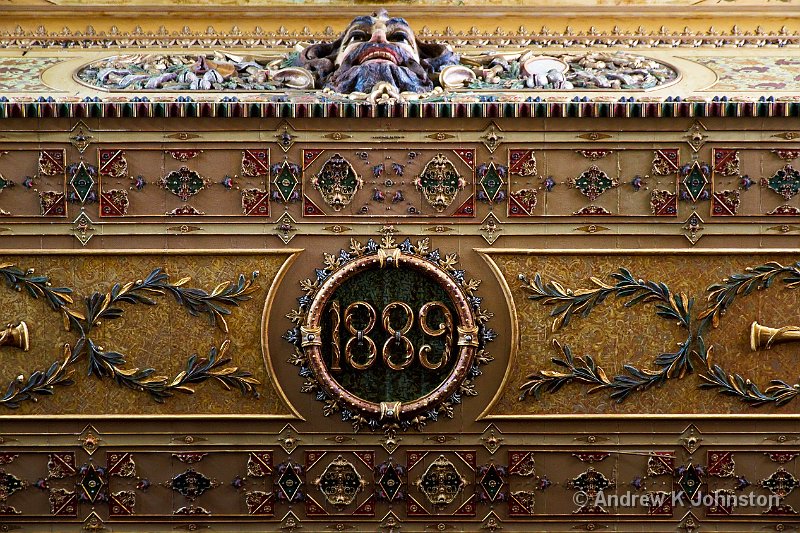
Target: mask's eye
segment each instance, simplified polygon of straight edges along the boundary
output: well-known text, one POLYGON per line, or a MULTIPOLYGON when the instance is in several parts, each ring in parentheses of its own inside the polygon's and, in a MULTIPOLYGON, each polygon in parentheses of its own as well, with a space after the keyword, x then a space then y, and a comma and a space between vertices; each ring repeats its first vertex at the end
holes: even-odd
POLYGON ((387 39, 391 42, 408 42, 409 38, 407 33, 402 31, 395 31, 388 35, 387 39))
POLYGON ((366 32, 359 30, 354 30, 350 35, 348 41, 349 43, 356 42, 365 42, 370 38, 366 32))

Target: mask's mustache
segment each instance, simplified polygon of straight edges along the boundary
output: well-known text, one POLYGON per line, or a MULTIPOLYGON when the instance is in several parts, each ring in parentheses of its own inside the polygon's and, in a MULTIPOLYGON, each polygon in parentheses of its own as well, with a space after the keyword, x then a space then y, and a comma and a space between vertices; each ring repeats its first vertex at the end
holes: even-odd
POLYGON ((407 51, 400 47, 387 43, 377 43, 367 42, 360 45, 349 53, 345 58, 341 66, 345 68, 361 64, 370 54, 377 53, 389 53, 393 58, 395 64, 402 65, 407 63, 416 61, 407 51))

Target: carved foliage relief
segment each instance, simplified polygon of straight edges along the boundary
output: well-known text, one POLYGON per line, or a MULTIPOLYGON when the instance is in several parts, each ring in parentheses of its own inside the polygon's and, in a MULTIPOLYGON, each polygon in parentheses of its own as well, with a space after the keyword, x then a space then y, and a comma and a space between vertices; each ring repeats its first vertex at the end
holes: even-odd
POLYGON ((74 256, 4 257, 0 262, 3 285, 0 298, 7 323, 26 324, 27 352, 11 330, 2 342, 5 365, 24 371, 22 382, 10 374, 3 379, 16 382, 0 400, 4 406, 18 408, 21 413, 92 413, 165 412, 286 412, 272 388, 261 356, 259 323, 252 318, 261 314, 266 294, 263 279, 273 278, 289 254, 261 256, 161 256, 140 255, 131 258, 117 255, 82 257, 74 256), (110 281, 97 281, 96 272, 102 270, 110 281), (186 332, 191 332, 193 342, 185 343, 186 332), (139 271, 138 279, 132 278, 132 270, 139 271))
POLYGON ((753 406, 760 406, 759 412, 796 412, 794 377, 776 374, 758 364, 765 350, 778 369, 790 365, 794 332, 800 318, 793 303, 800 272, 791 257, 756 256, 762 262, 755 264, 752 256, 703 256, 688 264, 680 256, 618 255, 606 257, 545 255, 540 257, 508 254, 491 255, 508 282, 515 300, 521 336, 520 348, 513 365, 516 370, 494 408, 495 413, 579 412, 632 413, 727 413, 752 412, 753 406))

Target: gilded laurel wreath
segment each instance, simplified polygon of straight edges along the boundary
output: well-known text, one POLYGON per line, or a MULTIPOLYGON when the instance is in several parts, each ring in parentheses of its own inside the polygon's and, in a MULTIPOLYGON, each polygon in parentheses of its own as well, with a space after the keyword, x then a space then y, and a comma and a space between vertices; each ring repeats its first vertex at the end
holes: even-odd
POLYGON ((586 317, 609 297, 628 298, 624 305, 628 307, 653 302, 657 315, 678 325, 687 332, 687 339, 680 343, 677 351, 658 354, 654 361, 656 369, 641 369, 629 364, 623 366, 626 373, 609 378, 603 368, 589 355, 574 357, 570 348, 555 341, 554 345, 564 358, 555 357, 551 360, 560 370, 542 370, 529 376, 521 388, 520 401, 531 395, 538 397, 542 390, 554 393, 568 383, 576 381, 592 385, 588 393, 610 389, 610 397, 621 403, 633 392, 646 390, 671 378, 681 378, 692 370, 691 350, 692 338, 690 325, 693 300, 681 293, 675 294, 664 284, 635 278, 627 269, 623 268, 610 276, 617 283, 610 285, 595 277, 589 278, 595 287, 587 289, 569 290, 555 281, 543 282, 538 272, 531 281, 523 275, 519 276, 523 289, 529 293, 529 299, 554 307, 549 316, 556 317, 551 328, 555 331, 569 324, 575 316, 586 317))
POLYGON ((255 282, 259 272, 253 272, 249 279, 241 274, 235 282, 221 283, 210 292, 197 288, 185 287, 191 278, 184 278, 174 283, 169 283, 169 277, 161 268, 154 269, 145 279, 114 285, 108 293, 94 292, 84 300, 84 310, 79 311, 70 307, 74 302, 71 289, 63 287, 52 287, 48 276, 36 275, 33 269, 23 271, 12 264, 0 265, 0 274, 10 288, 20 291, 24 290, 34 298, 44 298, 52 309, 63 314, 66 329, 76 331, 80 335, 73 348, 68 344, 64 346, 63 358, 55 362, 47 369, 32 372, 27 379, 22 375, 11 381, 4 396, 0 397, 0 404, 13 409, 28 400, 36 401, 39 396, 53 394, 55 387, 73 384, 71 367, 86 355, 89 374, 99 378, 113 378, 116 383, 137 391, 147 392, 155 401, 162 402, 176 392, 191 394, 195 391, 195 386, 208 380, 214 380, 227 390, 238 388, 242 393, 257 396, 256 386, 260 384, 250 372, 228 365, 232 359, 226 354, 231 341, 226 340, 218 347, 212 347, 207 358, 193 355, 188 359, 185 369, 172 378, 160 374, 153 368, 128 367, 125 354, 114 351, 107 351, 91 338, 92 331, 101 325, 101 321, 119 319, 124 315, 124 309, 120 304, 157 305, 151 296, 169 294, 193 316, 205 315, 211 325, 229 333, 225 317, 231 313, 231 307, 250 299, 258 287, 255 282))
POLYGON ((782 281, 786 289, 800 288, 800 262, 785 267, 777 262, 769 262, 759 266, 746 269, 744 273, 733 274, 719 283, 708 287, 708 308, 698 316, 700 320, 697 351, 706 363, 706 373, 701 375, 704 382, 702 388, 718 390, 720 393, 736 397, 742 401, 755 406, 770 404, 780 406, 794 399, 800 392, 800 383, 791 384, 779 379, 771 380, 768 386, 762 391, 760 387, 749 379, 735 373, 731 374, 718 365, 711 363, 712 346, 706 346, 701 335, 705 330, 718 327, 720 319, 737 297, 750 295, 753 291, 768 289, 778 280, 782 281))
POLYGON ((647 302, 654 302, 657 315, 674 322, 687 332, 687 337, 676 352, 658 354, 654 361, 656 369, 641 369, 629 364, 623 366, 625 373, 610 378, 592 355, 574 356, 570 347, 553 341, 561 356, 550 360, 559 368, 555 370, 541 370, 529 376, 521 388, 520 401, 529 396, 538 397, 542 391, 554 393, 571 382, 580 382, 591 386, 589 393, 610 389, 610 397, 622 403, 633 392, 643 391, 674 378, 681 378, 691 372, 695 365, 700 369, 701 388, 716 390, 723 394, 736 397, 753 406, 772 404, 780 406, 800 395, 800 383, 792 384, 780 379, 771 380, 764 389, 751 380, 736 373, 730 373, 712 361, 713 346, 707 346, 703 336, 708 330, 719 327, 720 320, 736 299, 771 287, 779 279, 787 289, 800 288, 800 262, 787 266, 774 262, 768 262, 728 277, 707 288, 707 307, 697 315, 692 314, 693 299, 671 292, 665 284, 637 279, 624 267, 610 276, 617 282, 612 285, 592 277, 593 288, 570 291, 554 281, 544 282, 537 273, 531 281, 523 275, 518 276, 530 299, 554 307, 550 315, 555 317, 552 329, 557 330, 567 325, 574 316, 586 317, 609 297, 629 298, 624 305, 630 307, 647 302))

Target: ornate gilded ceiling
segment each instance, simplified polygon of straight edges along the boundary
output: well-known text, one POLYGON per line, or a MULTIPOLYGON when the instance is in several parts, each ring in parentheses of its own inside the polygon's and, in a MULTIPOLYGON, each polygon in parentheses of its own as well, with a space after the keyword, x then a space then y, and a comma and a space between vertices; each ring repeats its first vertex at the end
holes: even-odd
POLYGON ((687 531, 785 531, 794 528, 800 510, 797 375, 800 202, 800 56, 792 2, 390 2, 381 7, 331 2, 148 2, 7 2, 0 12, 0 385, 0 531, 687 531))

